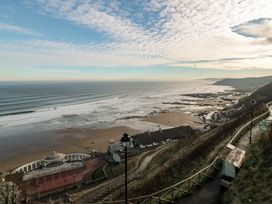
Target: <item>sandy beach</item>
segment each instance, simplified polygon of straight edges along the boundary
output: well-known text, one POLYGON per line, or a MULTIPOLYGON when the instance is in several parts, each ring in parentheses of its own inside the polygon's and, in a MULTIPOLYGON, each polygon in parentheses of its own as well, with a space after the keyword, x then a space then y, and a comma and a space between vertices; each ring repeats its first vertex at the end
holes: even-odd
MULTIPOLYGON (((12 154, 10 153, 0 160, 0 170, 8 170, 34 160, 40 159, 54 150, 60 152, 66 153, 73 152, 85 152, 91 149, 94 149, 99 152, 105 152, 108 144, 109 140, 119 141, 123 133, 126 132, 130 135, 134 135, 143 131, 133 129, 125 126, 114 127, 102 129, 80 128, 72 128, 60 130, 57 131, 44 133, 36 137, 25 136, 25 140, 19 140, 15 138, 16 142, 13 141, 13 150, 12 154), (30 145, 27 141, 32 141, 30 145)), ((165 112, 152 114, 143 119, 143 121, 174 127, 182 125, 189 125, 196 129, 202 125, 198 119, 198 118, 182 112, 180 111, 174 111, 172 112, 165 112)), ((7 140, 6 146, 11 145, 7 140)))
POLYGON ((89 149, 94 149, 100 152, 105 152, 108 144, 109 140, 119 141, 123 133, 126 132, 132 135, 139 133, 139 131, 126 127, 121 126, 117 127, 102 129, 90 129, 86 128, 82 129, 67 129, 61 130, 54 132, 48 132, 49 135, 45 137, 39 136, 40 143, 38 148, 32 145, 26 145, 22 139, 16 143, 17 149, 14 145, 12 154, 11 154, 2 160, 0 160, 0 171, 4 170, 7 171, 21 165, 34 160, 40 159, 50 153, 54 150, 58 152, 66 153, 73 152, 85 152, 89 149), (23 147, 24 151, 20 151, 23 147), (41 145, 44 144, 44 146, 41 145))
POLYGON ((203 125, 199 119, 199 118, 183 112, 178 110, 176 111, 166 112, 162 112, 154 114, 149 115, 145 118, 142 120, 145 121, 155 123, 172 127, 175 127, 183 125, 183 126, 188 125, 192 127, 193 128, 199 128, 203 125))
POLYGON ((204 125, 197 113, 203 112, 208 113, 216 109, 225 105, 228 101, 217 99, 216 95, 214 96, 206 96, 192 104, 194 108, 197 104, 200 107, 194 110, 188 107, 187 112, 179 106, 179 102, 174 102, 172 110, 158 112, 154 112, 144 117, 141 117, 122 119, 113 127, 101 129, 87 128, 70 128, 53 131, 42 132, 38 132, 34 134, 28 134, 1 138, 0 151, 0 171, 12 169, 28 162, 42 158, 54 150, 60 152, 66 153, 73 152, 86 152, 94 149, 99 152, 106 152, 106 150, 109 140, 119 141, 123 133, 126 132, 130 135, 134 135, 148 130, 155 131, 162 127, 162 129, 188 125, 195 129, 204 127, 204 125), (213 104, 213 106, 208 106, 204 104, 213 104))

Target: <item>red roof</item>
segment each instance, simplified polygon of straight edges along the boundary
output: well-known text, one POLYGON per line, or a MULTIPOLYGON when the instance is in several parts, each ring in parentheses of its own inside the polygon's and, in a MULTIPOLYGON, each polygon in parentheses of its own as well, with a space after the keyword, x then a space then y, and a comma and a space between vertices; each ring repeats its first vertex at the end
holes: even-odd
POLYGON ((84 165, 83 167, 67 171, 64 171, 45 176, 43 176, 36 178, 31 179, 23 182, 22 188, 23 192, 24 190, 28 196, 31 196, 44 193, 53 191, 58 189, 63 188, 66 186, 70 186, 74 184, 81 183, 90 179, 91 176, 95 170, 105 165, 105 160, 101 158, 97 157, 89 159, 88 159, 84 161, 84 165))

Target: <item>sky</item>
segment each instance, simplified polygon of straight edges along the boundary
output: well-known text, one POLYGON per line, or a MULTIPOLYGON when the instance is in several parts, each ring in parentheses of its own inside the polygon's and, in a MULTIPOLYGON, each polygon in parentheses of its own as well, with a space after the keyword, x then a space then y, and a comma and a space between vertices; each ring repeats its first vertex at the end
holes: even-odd
POLYGON ((205 78, 246 77, 272 75, 272 0, 95 0, 0 0, 0 81, 57 80, 181 80, 205 78))

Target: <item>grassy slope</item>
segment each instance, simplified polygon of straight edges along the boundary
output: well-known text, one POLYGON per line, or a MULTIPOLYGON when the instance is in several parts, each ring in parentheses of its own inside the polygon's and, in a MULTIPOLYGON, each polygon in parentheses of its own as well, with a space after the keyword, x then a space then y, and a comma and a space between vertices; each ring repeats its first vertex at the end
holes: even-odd
POLYGON ((246 160, 244 165, 240 171, 229 191, 224 194, 224 203, 233 203, 237 204, 242 203, 272 203, 272 139, 264 138, 263 138, 256 143, 252 145, 247 156, 247 160, 246 160))
POLYGON ((264 106, 262 107, 265 108, 265 104, 271 101, 272 101, 272 82, 260 88, 256 91, 254 92, 250 95, 238 101, 240 102, 233 107, 236 108, 243 107, 243 108, 232 113, 228 115, 228 117, 233 118, 235 118, 247 113, 251 112, 252 107, 251 102, 253 98, 255 100, 257 104, 253 107, 255 107, 254 110, 256 110, 256 107, 264 106))
MULTIPOLYGON (((191 145, 185 145, 192 151, 183 151, 184 148, 184 144, 180 143, 174 145, 157 155, 150 164, 151 168, 148 169, 148 174, 138 185, 136 184, 134 188, 130 189, 130 197, 134 197, 150 193, 172 184, 187 176, 192 174, 195 170, 201 169, 201 166, 208 162, 208 154, 212 152, 213 147, 216 147, 233 134, 238 127, 239 127, 249 119, 250 113, 249 108, 243 110, 238 115, 239 117, 228 123, 212 130, 205 134, 199 136, 194 142, 190 142, 191 145), (184 171, 181 173, 180 169, 184 171), (187 170, 186 167, 190 167, 187 170)), ((252 94, 252 96, 258 100, 254 113, 258 115, 262 112, 266 111, 266 107, 259 105, 272 100, 272 96, 270 90, 272 90, 272 82, 252 94), (261 97, 265 94, 265 98, 261 97)), ((245 105, 250 104, 251 96, 241 99, 245 105)))

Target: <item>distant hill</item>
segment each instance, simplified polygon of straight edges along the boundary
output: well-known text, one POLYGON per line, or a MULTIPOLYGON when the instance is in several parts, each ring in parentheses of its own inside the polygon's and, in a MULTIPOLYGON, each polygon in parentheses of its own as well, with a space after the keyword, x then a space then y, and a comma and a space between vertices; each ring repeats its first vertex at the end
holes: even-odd
POLYGON ((244 78, 229 78, 220 80, 213 84, 217 85, 220 85, 231 86, 240 91, 254 91, 263 86, 271 82, 272 82, 272 76, 268 76, 264 77, 260 77, 244 78))
MULTIPOLYGON (((248 96, 239 100, 239 102, 233 107, 229 107, 227 108, 223 111, 224 115, 230 118, 235 118, 242 115, 250 112, 252 107, 251 102, 253 98, 256 102, 255 108, 256 107, 260 107, 260 105, 268 103, 268 102, 272 101, 272 82, 260 88, 259 89, 248 96)), ((264 105, 262 106, 265 107, 264 105)))

